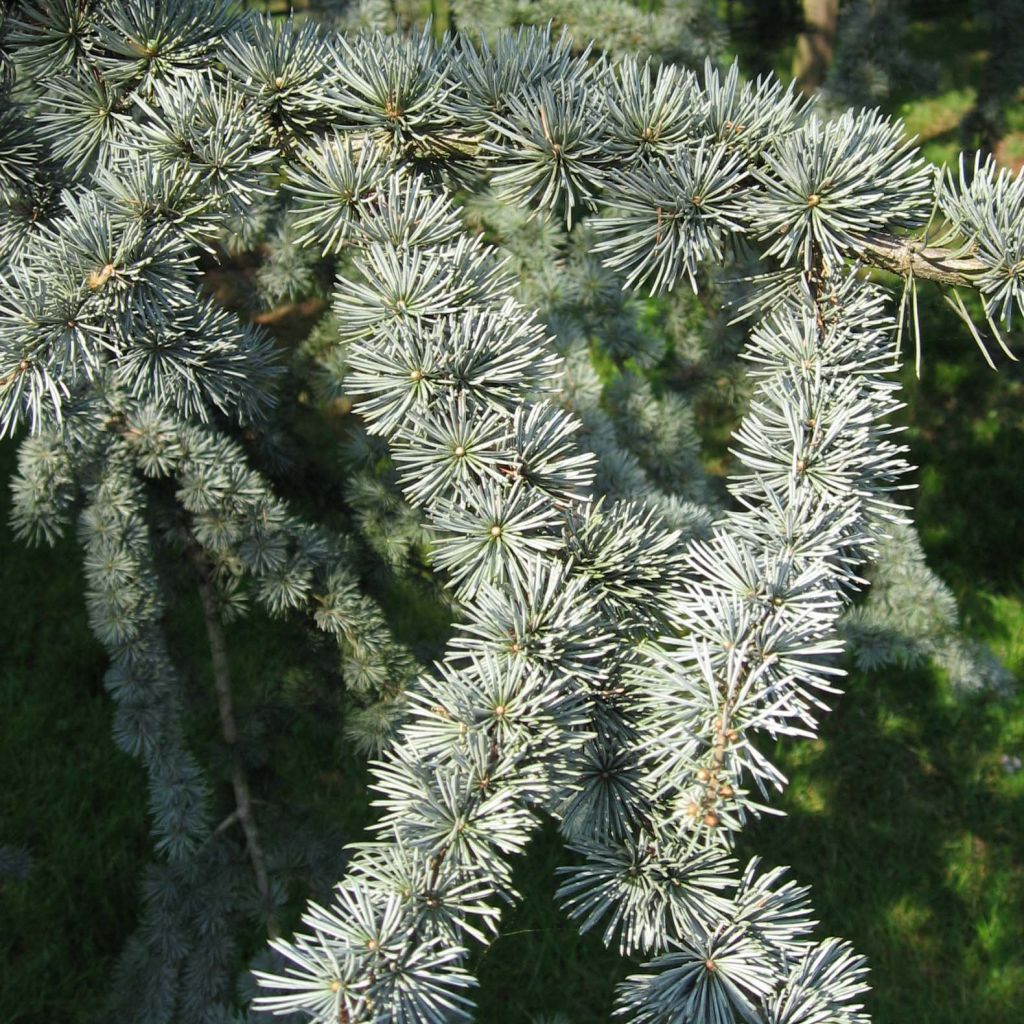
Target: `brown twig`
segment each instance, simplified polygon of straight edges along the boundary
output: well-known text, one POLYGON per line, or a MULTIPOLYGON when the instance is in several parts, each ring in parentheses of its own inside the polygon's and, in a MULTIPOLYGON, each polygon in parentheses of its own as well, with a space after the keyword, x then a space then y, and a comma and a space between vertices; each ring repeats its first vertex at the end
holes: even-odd
POLYGON ((197 544, 189 547, 189 556, 194 568, 202 604, 210 651, 222 735, 229 752, 231 764, 231 778, 237 810, 226 821, 236 817, 245 834, 247 851, 256 877, 257 887, 266 911, 268 933, 273 939, 281 933, 274 913, 268 873, 253 809, 253 803, 247 775, 238 746, 238 734, 233 705, 231 676, 218 599, 210 577, 210 567, 206 555, 197 544))
POLYGON ((867 264, 907 277, 913 276, 917 280, 928 280, 951 286, 976 287, 977 277, 988 269, 985 263, 976 258, 961 254, 958 250, 937 246, 928 246, 918 240, 877 233, 868 237, 863 243, 860 255, 867 264))
POLYGON ((275 324, 291 316, 308 317, 313 316, 323 311, 327 304, 326 300, 320 297, 312 297, 300 302, 286 304, 264 312, 251 315, 250 320, 254 323, 265 325, 275 324))

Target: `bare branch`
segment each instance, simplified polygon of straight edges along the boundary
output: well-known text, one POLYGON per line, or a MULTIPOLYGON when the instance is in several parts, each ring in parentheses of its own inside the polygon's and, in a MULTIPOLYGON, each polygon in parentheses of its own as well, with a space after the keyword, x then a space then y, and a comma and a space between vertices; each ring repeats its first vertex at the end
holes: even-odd
POLYGON ((904 238, 876 232, 865 241, 860 257, 869 264, 906 277, 912 276, 918 280, 929 280, 952 286, 976 287, 976 278, 988 268, 980 259, 961 255, 958 250, 939 246, 928 246, 913 238, 904 238))
POLYGON ((252 801, 248 778, 239 750, 237 727, 234 713, 230 669, 217 596, 210 575, 210 568, 204 552, 194 544, 189 550, 199 589, 207 632, 223 739, 229 750, 231 761, 231 775, 236 804, 236 811, 218 827, 218 832, 236 817, 241 825, 246 838, 246 846, 256 879, 261 899, 266 909, 268 934, 273 938, 279 936, 279 927, 273 909, 272 896, 265 858, 252 808, 252 801))

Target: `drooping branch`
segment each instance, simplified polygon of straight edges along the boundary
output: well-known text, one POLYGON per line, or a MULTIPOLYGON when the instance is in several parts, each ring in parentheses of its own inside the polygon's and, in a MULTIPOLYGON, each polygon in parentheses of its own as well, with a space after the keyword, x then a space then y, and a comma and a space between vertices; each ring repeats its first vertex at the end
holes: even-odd
POLYGON ((216 593, 210 578, 208 561, 200 548, 194 545, 188 551, 194 569, 202 605, 209 646, 222 735, 228 750, 231 763, 231 779, 237 808, 232 816, 239 822, 245 835, 247 851, 253 868, 259 893, 267 914, 267 932, 272 939, 281 934, 274 910, 266 862, 253 809, 250 786, 238 745, 238 732, 234 711, 230 668, 216 593))

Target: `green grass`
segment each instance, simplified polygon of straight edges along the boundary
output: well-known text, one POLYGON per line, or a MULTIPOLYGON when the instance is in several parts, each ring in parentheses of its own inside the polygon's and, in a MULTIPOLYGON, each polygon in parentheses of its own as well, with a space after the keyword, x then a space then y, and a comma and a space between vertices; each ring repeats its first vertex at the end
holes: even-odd
POLYGON ((480 983, 478 1021, 528 1024, 532 1015, 565 1013, 574 1024, 608 1021, 616 983, 626 975, 628 965, 616 954, 605 949, 598 934, 581 935, 553 901, 558 882, 555 868, 571 862, 555 830, 550 824, 533 841, 524 859, 517 866, 513 882, 525 899, 506 916, 499 939, 474 957, 480 983))
POLYGON ((149 850, 143 768, 115 748, 111 736, 111 705, 101 685, 107 659, 89 632, 82 599, 79 559, 74 543, 65 541, 52 550, 28 551, 12 540, 6 525, 6 482, 13 464, 10 443, 0 446, 0 474, 4 479, 0 544, 0 620, 3 624, 3 656, 0 673, 0 842, 26 846, 34 858, 33 870, 25 881, 0 882, 0 1022, 26 1024, 57 1019, 76 1021, 103 988, 111 962, 134 923, 136 894, 143 862, 149 850))
MULTIPOLYGON (((1017 995, 1024 990, 1024 960, 1018 939, 1024 926, 1024 871, 1018 844, 1024 829, 1024 777, 1005 775, 998 760, 1001 752, 1020 749, 1023 700, 954 702, 934 672, 854 675, 817 741, 781 751, 780 763, 792 783, 781 803, 789 817, 761 822, 744 838, 743 850, 764 855, 769 862, 793 864, 795 877, 813 886, 813 902, 825 933, 847 937, 871 960, 873 993, 869 1005, 878 1024, 915 1020, 936 1024, 1010 1024, 1017 995)), ((1024 648, 1015 651, 1020 668, 1024 648)))

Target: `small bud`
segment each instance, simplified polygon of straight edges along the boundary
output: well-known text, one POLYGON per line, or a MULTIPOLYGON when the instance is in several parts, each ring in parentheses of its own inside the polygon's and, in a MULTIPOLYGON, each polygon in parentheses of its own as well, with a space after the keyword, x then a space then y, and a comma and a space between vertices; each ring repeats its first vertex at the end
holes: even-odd
POLYGON ((734 788, 730 785, 727 784, 720 787, 719 794, 725 799, 731 799, 734 795, 734 788))
POLYGON ((98 272, 91 273, 88 278, 88 283, 91 290, 96 291, 102 288, 114 273, 114 264, 108 263, 98 272))
POLYGON ((709 781, 710 777, 710 773, 706 769, 700 768, 696 773, 697 780, 701 782, 705 783, 709 781))
POLYGON ((705 825, 711 828, 717 827, 719 823, 719 817, 712 811, 708 811, 705 815, 703 820, 705 825))
POLYGON ((282 76, 279 75, 274 78, 274 84, 276 89, 281 89, 284 83, 284 80, 282 76))
POLYGON ((816 194, 810 194, 807 199, 807 206, 813 208, 818 206, 820 202, 820 197, 816 194))
POLYGON ((491 526, 489 532, 491 537, 495 539, 499 538, 502 533, 502 529, 500 525, 496 524, 491 526))
POLYGON ((457 445, 454 450, 454 454, 457 458, 461 458, 465 456, 466 450, 463 445, 457 445))

